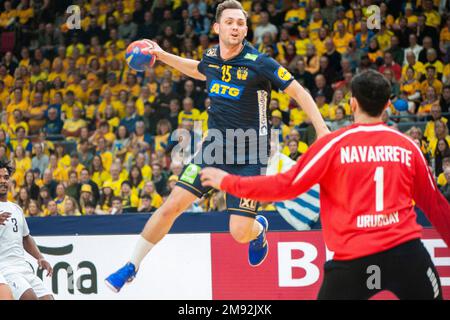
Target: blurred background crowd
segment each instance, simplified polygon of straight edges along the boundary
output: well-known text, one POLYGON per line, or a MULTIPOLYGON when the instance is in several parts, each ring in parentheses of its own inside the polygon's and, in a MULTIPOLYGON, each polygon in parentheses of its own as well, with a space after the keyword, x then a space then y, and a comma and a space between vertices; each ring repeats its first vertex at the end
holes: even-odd
MULTIPOLYGON (((111 214, 153 211, 162 204, 178 179, 183 167, 181 159, 170 155, 177 138, 170 135, 175 129, 182 128, 194 133, 194 122, 199 121, 204 135, 207 129, 207 111, 210 101, 203 82, 193 80, 159 62, 142 74, 129 69, 124 58, 127 45, 134 40, 145 38, 156 40, 164 50, 192 59, 201 59, 203 52, 219 40, 211 29, 218 1, 112 0, 24 0, 2 1, 0 8, 0 158, 11 160, 15 168, 9 199, 20 204, 28 216, 111 214), (73 28, 74 14, 80 13, 79 28, 73 28)), ((450 4, 445 0, 378 1, 372 0, 345 1, 333 0, 240 1, 249 14, 247 41, 285 66, 312 95, 331 130, 336 130, 352 123, 350 82, 354 74, 375 68, 388 78, 392 86, 391 104, 382 117, 386 124, 408 134, 420 146, 443 192, 450 201, 450 139, 448 122, 450 99, 450 4), (380 21, 367 9, 371 5, 378 5, 380 21)), ((272 128, 278 129, 281 152, 296 161, 315 140, 315 133, 304 111, 284 93, 273 87, 269 109, 272 128)), ((224 194, 212 192, 195 203, 190 211, 224 210, 224 194)), ((267 202, 260 209, 270 210, 275 208, 267 202)))

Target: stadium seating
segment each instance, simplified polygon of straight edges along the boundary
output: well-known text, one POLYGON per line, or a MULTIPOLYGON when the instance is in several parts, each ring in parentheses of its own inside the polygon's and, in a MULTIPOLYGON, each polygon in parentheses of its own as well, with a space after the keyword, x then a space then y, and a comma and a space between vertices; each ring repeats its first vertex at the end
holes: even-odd
MULTIPOLYGON (((15 166, 14 183, 8 198, 20 203, 28 216, 112 214, 112 196, 121 197, 123 210, 154 211, 164 202, 178 178, 182 165, 179 158, 172 158, 171 149, 177 139, 169 137, 176 128, 190 129, 193 121, 201 121, 202 135, 207 132, 207 108, 210 102, 203 82, 195 81, 160 62, 144 72, 131 71, 125 61, 125 49, 130 42, 143 38, 154 39, 167 51, 188 58, 198 59, 219 40, 209 27, 213 23, 217 1, 146 1, 142 0, 78 1, 81 6, 80 28, 72 26, 63 1, 52 1, 44 8, 37 1, 9 1, 13 9, 0 8, 0 158, 10 159, 15 166), (98 193, 82 192, 82 185, 97 185, 98 193), (122 192, 121 182, 131 180, 132 193, 122 192), (39 211, 27 209, 31 199, 39 201, 39 211), (192 99, 194 110, 183 109, 187 98, 192 99), (89 180, 81 179, 83 168, 89 169, 89 180), (151 204, 144 205, 143 195, 149 195, 151 204), (28 173, 33 173, 33 182, 25 182, 28 173), (58 205, 56 210, 48 209, 54 201, 58 205), (70 179, 72 171, 76 173, 76 182, 70 179), (138 161, 140 154, 144 154, 144 164, 138 161), (76 206, 65 205, 73 199, 76 206), (193 14, 195 6, 201 15, 193 14), (135 128, 144 126, 143 133, 135 128), (39 195, 30 191, 37 188, 39 195)), ((383 118, 386 124, 420 140, 423 153, 433 166, 435 176, 445 195, 450 197, 448 183, 443 171, 450 162, 449 108, 450 102, 450 31, 449 0, 441 7, 439 1, 425 0, 390 1, 388 6, 380 0, 370 2, 380 7, 379 27, 368 24, 372 14, 358 1, 322 1, 302 0, 296 5, 289 1, 245 0, 241 3, 249 15, 248 41, 261 51, 276 59, 311 93, 327 123, 335 130, 353 121, 349 101, 351 94, 350 83, 352 76, 369 68, 382 72, 392 83, 392 102, 383 118)), ((296 161, 316 138, 304 112, 283 93, 273 86, 269 113, 280 130, 280 142, 286 155, 296 161), (294 140, 298 150, 291 150, 286 146, 294 140)), ((224 194, 215 191, 194 204, 189 210, 202 212, 223 210, 224 194)), ((264 204, 260 210, 274 210, 273 204, 264 204)))

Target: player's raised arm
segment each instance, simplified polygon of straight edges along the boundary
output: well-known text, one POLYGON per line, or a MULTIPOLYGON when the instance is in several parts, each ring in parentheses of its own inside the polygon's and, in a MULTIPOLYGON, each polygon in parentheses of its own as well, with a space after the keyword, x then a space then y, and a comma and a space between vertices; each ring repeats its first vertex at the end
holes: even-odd
POLYGON ((156 42, 149 40, 144 40, 149 44, 148 53, 155 55, 157 59, 174 68, 188 76, 198 80, 206 81, 206 76, 198 71, 198 66, 200 62, 196 60, 184 58, 178 56, 167 52, 162 49, 156 42))
POLYGON ((289 84, 289 86, 283 91, 293 98, 302 108, 306 113, 311 121, 315 129, 318 139, 330 132, 324 121, 318 108, 315 102, 310 94, 295 80, 289 84))
POLYGON ((330 132, 325 123, 316 104, 311 96, 293 77, 291 73, 272 58, 266 55, 262 55, 257 61, 259 64, 259 69, 262 74, 280 89, 282 90, 295 100, 302 108, 306 113, 311 121, 316 131, 317 137, 320 138, 324 136, 330 132))

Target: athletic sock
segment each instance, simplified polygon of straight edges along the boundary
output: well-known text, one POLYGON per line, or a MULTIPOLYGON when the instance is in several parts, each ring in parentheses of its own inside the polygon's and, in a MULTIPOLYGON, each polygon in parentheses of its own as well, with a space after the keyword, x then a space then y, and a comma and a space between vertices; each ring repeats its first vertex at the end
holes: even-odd
POLYGON ((253 240, 257 238, 263 231, 264 229, 262 225, 259 221, 255 220, 256 225, 257 223, 258 231, 254 239, 253 240))
POLYGON ((149 242, 144 238, 140 234, 139 238, 136 243, 134 250, 130 259, 130 262, 132 262, 137 270, 138 269, 140 264, 144 258, 153 247, 155 245, 149 242))

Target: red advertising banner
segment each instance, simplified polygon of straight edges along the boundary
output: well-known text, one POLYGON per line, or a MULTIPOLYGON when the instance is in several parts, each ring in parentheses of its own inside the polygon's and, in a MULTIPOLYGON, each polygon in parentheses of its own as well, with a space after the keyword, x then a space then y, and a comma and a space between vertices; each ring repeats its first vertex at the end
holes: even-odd
MULTIPOLYGON (((316 299, 323 277, 323 263, 332 257, 332 253, 327 250, 323 241, 321 231, 306 231, 302 232, 268 232, 269 252, 265 262, 261 266, 254 268, 248 264, 247 246, 236 243, 229 234, 217 233, 211 234, 212 284, 213 299, 223 300, 230 299, 246 300, 250 299, 265 300, 275 300, 279 299, 294 300, 316 299)), ((450 298, 450 251, 434 229, 424 229, 422 242, 428 250, 436 266, 440 276, 445 300, 450 298)), ((389 292, 381 292, 372 299, 396 299, 395 295, 389 292)))

